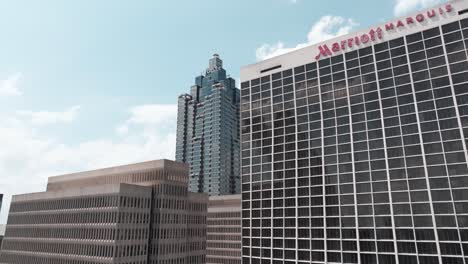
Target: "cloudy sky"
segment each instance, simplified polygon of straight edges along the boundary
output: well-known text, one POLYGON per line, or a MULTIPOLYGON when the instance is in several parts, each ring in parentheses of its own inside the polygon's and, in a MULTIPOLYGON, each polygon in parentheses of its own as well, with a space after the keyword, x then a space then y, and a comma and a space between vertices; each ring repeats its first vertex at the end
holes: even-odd
POLYGON ((220 54, 230 75, 238 80, 240 67, 300 47, 388 20, 414 10, 442 2, 437 0, 329 0, 325 1, 311 0, 238 0, 234 1, 202 0, 198 1, 126 0, 82 0, 78 1, 50 0, 37 1, 15 0, 0 0, 0 167, 0 192, 6 195, 0 215, 0 224, 5 223, 11 194, 45 191, 47 176, 159 158, 174 158, 176 107, 177 95, 189 90, 195 76, 204 70, 211 55, 216 52, 220 54))

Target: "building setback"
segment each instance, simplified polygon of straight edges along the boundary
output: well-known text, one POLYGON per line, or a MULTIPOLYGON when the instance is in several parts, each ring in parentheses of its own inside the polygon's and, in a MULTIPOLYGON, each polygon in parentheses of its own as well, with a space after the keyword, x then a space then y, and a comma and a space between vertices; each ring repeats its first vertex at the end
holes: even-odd
POLYGON ((241 104, 242 247, 243 264, 286 263, 409 263, 413 264, 448 263, 468 263, 468 58, 468 0, 455 1, 355 33, 304 48, 241 69, 241 104))
POLYGON ((191 88, 190 94, 179 95, 178 102, 176 160, 190 165, 190 173, 189 190, 195 192, 202 192, 214 195, 235 194, 240 192, 240 169, 239 153, 240 149, 239 136, 239 90, 235 86, 235 80, 227 76, 221 59, 216 53, 209 62, 209 66, 205 74, 195 78, 195 84, 191 88))
POLYGON ((29 263, 42 264, 57 264, 61 263, 74 264, 109 263, 142 264, 205 263, 206 247, 206 219, 208 195, 187 192, 188 176, 188 166, 168 160, 159 160, 49 178, 46 192, 13 196, 5 236, 0 254, 0 263, 23 264, 29 263))
POLYGON ((223 196, 211 196, 209 200, 207 222, 207 251, 206 264, 241 264, 241 195, 225 195, 223 196))

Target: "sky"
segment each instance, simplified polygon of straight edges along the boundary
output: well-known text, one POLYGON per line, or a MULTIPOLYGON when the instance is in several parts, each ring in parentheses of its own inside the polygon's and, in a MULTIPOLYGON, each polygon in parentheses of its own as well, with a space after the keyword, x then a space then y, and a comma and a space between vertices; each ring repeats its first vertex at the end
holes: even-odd
POLYGON ((178 95, 189 91, 195 77, 204 71, 213 53, 219 53, 229 74, 238 81, 240 67, 330 38, 368 27, 422 8, 437 4, 444 0, 326 0, 242 0, 230 1, 208 0, 175 0, 171 1, 153 0, 41 0, 0 0, 0 192, 5 194, 3 207, 0 212, 0 224, 6 223, 11 195, 16 194, 45 191, 48 176, 56 175, 161 158, 174 159, 177 110, 176 105, 178 95))

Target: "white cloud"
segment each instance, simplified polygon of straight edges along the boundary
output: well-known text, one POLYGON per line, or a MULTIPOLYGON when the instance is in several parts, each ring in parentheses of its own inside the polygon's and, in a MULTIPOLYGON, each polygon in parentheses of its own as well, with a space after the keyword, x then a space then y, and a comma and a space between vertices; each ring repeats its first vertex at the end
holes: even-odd
POLYGON ((148 105, 144 105, 133 107, 130 110, 131 115, 130 118, 116 128, 116 132, 120 135, 125 135, 128 133, 130 125, 144 125, 148 127, 159 126, 163 126, 171 123, 176 120, 177 116, 177 105, 173 104, 150 104, 148 105))
POLYGON ((284 43, 280 41, 273 45, 269 44, 264 44, 256 49, 256 57, 257 61, 259 61, 274 57, 307 46, 314 44, 336 37, 350 33, 352 29, 359 25, 351 19, 346 19, 342 17, 338 16, 332 16, 328 15, 320 18, 311 28, 307 36, 307 42, 298 44, 294 47, 286 47, 284 43))
POLYGON ((18 111, 17 113, 21 116, 26 118, 34 125, 43 125, 61 123, 69 123, 75 120, 81 107, 79 106, 73 106, 62 112, 42 111, 36 111, 38 112, 30 111, 18 111))
MULTIPOLYGON (((36 131, 47 128, 43 126, 44 122, 32 122, 30 118, 20 118, 16 116, 0 117, 0 193, 5 192, 4 205, 0 213, 0 224, 6 222, 11 195, 24 193, 45 191, 47 177, 61 174, 149 160, 164 158, 173 159, 175 155, 176 127, 176 105, 142 105, 128 109, 128 118, 115 127, 125 127, 125 131, 116 130, 107 137, 71 144, 59 140, 55 138, 37 135, 36 131)), ((42 121, 70 120, 70 118, 38 118, 42 121)), ((71 112, 77 107, 71 107, 67 112, 71 112)))
POLYGON ((394 12, 395 16, 401 16, 415 10, 429 7, 444 2, 446 2, 446 0, 395 0, 394 12))
POLYGON ((314 24, 312 28, 308 34, 308 44, 321 42, 333 38, 350 33, 352 29, 358 25, 358 24, 351 19, 346 19, 342 17, 336 16, 323 16, 318 22, 314 24))
POLYGON ((17 96, 22 95, 22 93, 19 89, 18 85, 20 80, 22 76, 21 73, 16 73, 12 75, 3 80, 0 80, 0 96, 17 96))
POLYGON ((257 47, 256 54, 256 59, 257 61, 261 61, 267 59, 280 55, 284 54, 298 48, 299 45, 294 48, 286 48, 283 42, 278 42, 278 43, 271 45, 273 44, 264 44, 258 48, 257 47))
POLYGON ((152 105, 144 105, 133 107, 130 111, 132 115, 128 122, 138 124, 158 124, 167 122, 177 117, 177 105, 169 104, 165 105, 161 104, 156 104, 152 105))

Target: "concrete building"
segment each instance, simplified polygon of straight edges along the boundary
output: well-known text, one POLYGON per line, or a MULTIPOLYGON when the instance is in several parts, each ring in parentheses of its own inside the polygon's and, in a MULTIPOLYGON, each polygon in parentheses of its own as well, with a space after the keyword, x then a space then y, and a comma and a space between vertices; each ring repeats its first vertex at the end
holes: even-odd
MULTIPOLYGON (((0 250, 1 248, 2 242, 5 230, 5 229, 4 225, 0 225, 0 250)), ((0 213, 1 211, 3 198, 3 194, 0 194, 0 213)))
POLYGON ((408 263, 412 264, 449 263, 468 263, 468 27, 468 0, 454 1, 363 30, 313 45, 245 67, 241 71, 242 216, 243 263, 259 264, 338 263, 408 263))
POLYGON ((214 195, 236 194, 240 192, 239 153, 240 149, 239 136, 239 90, 235 86, 235 80, 227 76, 221 59, 216 53, 209 62, 209 66, 205 74, 195 78, 195 84, 191 88, 191 93, 179 96, 178 103, 176 160, 190 165, 190 182, 189 190, 193 192, 202 192, 214 195))
POLYGON ((207 222, 207 264, 241 264, 241 195, 226 195, 224 196, 211 196, 209 200, 207 222))
POLYGON ((188 192, 188 166, 168 160, 159 160, 48 178, 47 192, 13 196, 5 236, 0 254, 0 263, 71 264, 108 263, 145 264, 174 264, 205 263, 206 247, 206 219, 208 195, 188 192))
POLYGON ((1 251, 1 247, 3 239, 5 232, 5 225, 0 225, 0 249, 1 251))

